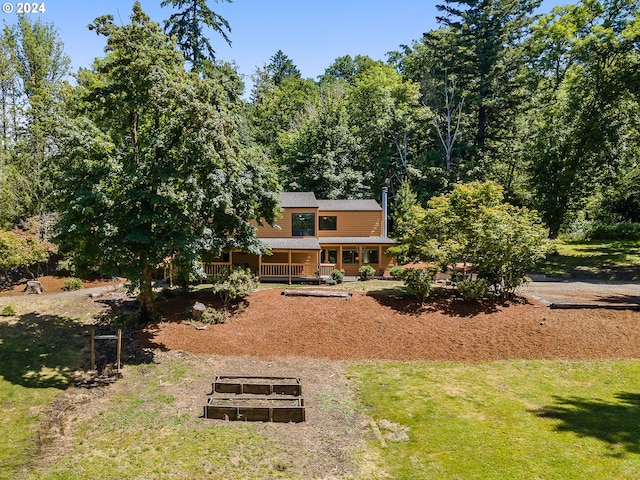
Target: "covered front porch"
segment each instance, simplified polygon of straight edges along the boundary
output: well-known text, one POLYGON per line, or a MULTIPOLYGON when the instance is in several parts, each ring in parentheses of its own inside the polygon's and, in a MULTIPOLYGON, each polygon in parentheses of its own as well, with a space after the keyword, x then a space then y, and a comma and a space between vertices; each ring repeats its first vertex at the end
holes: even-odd
POLYGON ((394 240, 384 237, 320 237, 319 241, 321 245, 321 262, 325 262, 335 268, 344 271, 346 276, 358 276, 360 268, 365 265, 373 267, 377 276, 389 275, 389 270, 394 264, 394 258, 387 254, 387 247, 394 245, 394 240))
POLYGON ((295 239, 285 238, 281 239, 275 238, 270 239, 260 238, 269 248, 269 253, 262 255, 255 255, 238 251, 233 251, 214 261, 203 262, 205 272, 208 277, 217 275, 223 269, 238 266, 248 268, 263 282, 271 281, 292 283, 299 282, 320 282, 323 278, 327 278, 335 265, 322 264, 320 260, 321 249, 316 239, 307 238, 295 239))

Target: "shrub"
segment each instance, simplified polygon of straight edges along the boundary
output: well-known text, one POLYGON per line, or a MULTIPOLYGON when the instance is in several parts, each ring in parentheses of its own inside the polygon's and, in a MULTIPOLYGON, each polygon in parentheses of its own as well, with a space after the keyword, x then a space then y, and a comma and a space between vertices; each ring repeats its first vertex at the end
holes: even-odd
POLYGON ((405 283, 411 290, 421 303, 427 298, 431 290, 433 282, 435 278, 435 272, 433 268, 424 268, 416 269, 410 268, 412 269, 405 269, 402 277, 405 283))
POLYGON ((73 291, 81 289, 83 286, 82 280, 79 278, 75 277, 71 277, 66 279, 65 278, 63 290, 68 291, 73 291))
POLYGON ((326 285, 328 285, 332 286, 337 284, 337 282, 336 280, 332 278, 328 278, 325 282, 326 285))
POLYGON ((0 316, 15 316, 16 314, 16 312, 13 306, 11 305, 6 305, 2 310, 0 313, 0 316))
POLYGON ((364 265, 359 268, 359 272, 360 280, 365 281, 369 279, 371 277, 375 275, 375 269, 369 265, 364 265))
POLYGON ((213 293, 220 294, 223 304, 223 309, 228 310, 232 301, 246 296, 256 290, 256 282, 253 275, 249 269, 238 267, 231 270, 225 269, 215 277, 215 282, 212 288, 213 293))
POLYGON ((207 308, 202 314, 200 321, 205 324, 221 324, 225 322, 229 316, 228 310, 216 310, 211 308, 207 308))
POLYGON ((393 278, 397 280, 402 279, 404 270, 406 270, 401 266, 398 265, 393 267, 390 270, 390 274, 393 278))
POLYGON ((344 270, 333 269, 330 275, 330 279, 334 280, 337 284, 342 283, 344 279, 344 270))
POLYGON ((457 184, 450 193, 430 199, 427 210, 418 206, 407 213, 405 233, 398 238, 401 244, 405 243, 416 259, 441 262, 446 264, 471 263, 475 266, 480 276, 490 282, 501 296, 509 294, 524 281, 527 270, 533 267, 546 254, 548 233, 537 212, 505 203, 502 187, 492 182, 457 184))
POLYGON ((457 283, 457 287, 458 291, 464 300, 477 300, 485 297, 489 295, 490 289, 490 285, 488 281, 484 279, 480 279, 474 280, 469 279, 457 283))

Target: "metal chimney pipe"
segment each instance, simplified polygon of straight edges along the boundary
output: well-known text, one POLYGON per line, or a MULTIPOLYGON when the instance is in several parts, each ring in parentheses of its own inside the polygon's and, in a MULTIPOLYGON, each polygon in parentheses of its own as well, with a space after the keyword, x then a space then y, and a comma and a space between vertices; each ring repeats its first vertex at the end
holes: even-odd
POLYGON ((385 239, 388 235, 388 191, 387 187, 382 187, 382 203, 383 215, 382 234, 385 239))

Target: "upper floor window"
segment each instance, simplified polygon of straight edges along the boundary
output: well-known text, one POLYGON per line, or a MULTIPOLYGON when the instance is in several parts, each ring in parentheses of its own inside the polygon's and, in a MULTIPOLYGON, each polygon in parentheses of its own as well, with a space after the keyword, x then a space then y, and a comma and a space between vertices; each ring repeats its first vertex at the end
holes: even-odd
POLYGON ((319 230, 337 230, 337 217, 335 216, 320 216, 319 219, 319 230))
POLYGON ((311 213, 292 213, 292 236, 315 236, 315 214, 311 213))

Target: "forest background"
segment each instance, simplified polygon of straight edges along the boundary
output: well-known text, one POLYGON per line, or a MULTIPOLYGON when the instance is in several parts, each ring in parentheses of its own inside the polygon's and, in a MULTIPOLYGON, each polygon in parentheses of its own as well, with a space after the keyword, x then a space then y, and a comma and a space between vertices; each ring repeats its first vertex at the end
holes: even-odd
MULTIPOLYGON (((195 75, 218 92, 205 98, 225 127, 223 135, 234 140, 231 149, 224 141, 213 147, 215 153, 244 159, 237 166, 262 168, 259 187, 268 190, 314 191, 319 198, 380 198, 381 187, 388 187, 392 206, 400 202, 401 184, 409 185, 420 203, 450 191, 456 183, 491 180, 503 186, 505 199, 514 205, 537 209, 554 237, 563 232, 611 231, 620 236, 640 234, 640 136, 638 131, 640 80, 640 19, 638 2, 630 0, 587 0, 554 8, 550 13, 538 14, 539 0, 444 1, 439 7, 438 27, 388 53, 386 62, 360 55, 338 57, 318 79, 302 78, 294 60, 279 50, 252 77, 253 86, 249 96, 234 65, 216 60, 215 43, 232 41, 230 26, 202 0, 170 0, 162 3, 186 14, 179 18, 168 15, 164 27, 184 56, 184 71, 195 75), (209 40, 204 33, 204 26, 220 35, 209 40)), ((87 87, 87 78, 101 73, 101 58, 92 67, 73 73, 54 25, 23 16, 15 25, 4 27, 0 40, 0 227, 36 237, 49 250, 62 200, 60 178, 69 159, 70 112, 78 112, 80 90, 87 87)), ((246 202, 252 197, 246 190, 233 201, 246 202)), ((174 70, 175 80, 187 84, 186 77, 174 70)))

